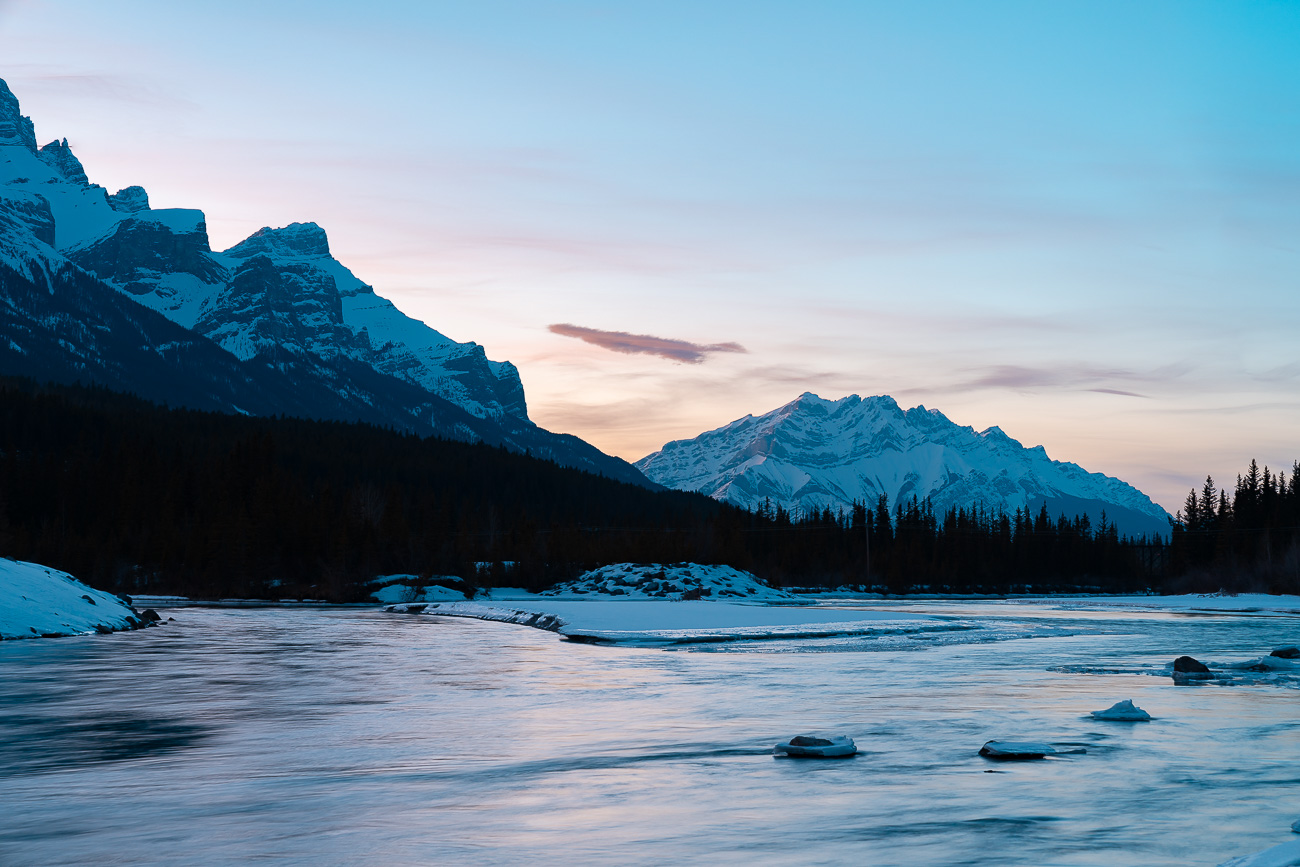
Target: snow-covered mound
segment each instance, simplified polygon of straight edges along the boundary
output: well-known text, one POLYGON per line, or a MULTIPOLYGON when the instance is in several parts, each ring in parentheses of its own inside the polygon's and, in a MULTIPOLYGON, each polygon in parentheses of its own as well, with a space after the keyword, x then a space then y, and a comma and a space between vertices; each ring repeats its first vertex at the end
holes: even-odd
POLYGON ((748 416, 689 440, 674 441, 634 464, 653 481, 674 489, 696 491, 752 510, 768 504, 801 514, 826 508, 848 510, 855 501, 874 506, 882 494, 893 504, 930 498, 937 513, 979 505, 988 511, 1012 513, 1018 508, 1036 514, 1045 505, 1050 516, 1088 514, 1096 526, 1103 509, 1109 522, 1128 535, 1169 533, 1169 515, 1139 490, 1118 479, 1087 471, 1076 464, 1051 460, 1041 446, 1026 448, 995 426, 980 432, 955 424, 938 411, 920 406, 905 411, 889 396, 860 397, 855 394, 832 402, 807 392, 789 404, 759 417, 748 416))
POLYGON ((139 628, 145 624, 124 601, 115 595, 91 588, 66 573, 33 563, 0 559, 0 640, 62 636, 126 630, 139 628))
POLYGON ((542 594, 548 596, 596 595, 623 597, 634 599, 746 599, 765 602, 793 601, 798 598, 793 594, 770 587, 752 574, 726 566, 689 563, 666 564, 644 564, 623 563, 605 566, 585 573, 573 581, 560 584, 542 594))
POLYGON ((423 603, 439 601, 464 601, 466 597, 461 579, 455 576, 431 576, 425 584, 418 576, 401 574, 397 575, 380 576, 372 585, 371 597, 377 601, 385 604, 408 603, 423 603))

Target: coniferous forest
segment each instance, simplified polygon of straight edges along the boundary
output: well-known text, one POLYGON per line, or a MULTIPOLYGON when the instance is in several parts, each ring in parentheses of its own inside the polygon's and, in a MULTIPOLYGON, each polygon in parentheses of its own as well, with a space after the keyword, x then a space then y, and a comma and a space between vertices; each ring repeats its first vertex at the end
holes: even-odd
POLYGON ((1253 459, 1245 475, 1238 475, 1234 490, 1217 490, 1213 479, 1208 475, 1200 492, 1191 489, 1172 529, 1171 569, 1182 589, 1203 593, 1225 587, 1277 593, 1300 593, 1300 464, 1293 464, 1289 480, 1284 472, 1271 473, 1267 466, 1262 471, 1253 459))
POLYGON ((1300 592, 1296 527, 1300 522, 1300 478, 1251 469, 1230 497, 1211 490, 1191 495, 1170 540, 1120 537, 1113 525, 1081 517, 957 510, 937 516, 926 502, 859 504, 851 512, 792 515, 769 507, 750 512, 696 494, 649 489, 558 466, 501 448, 416 436, 363 424, 227 415, 158 406, 107 390, 0 379, 0 554, 61 568, 97 587, 128 593, 175 593, 201 597, 365 599, 367 582, 382 574, 458 575, 472 585, 541 588, 604 564, 628 561, 721 563, 749 570, 777 585, 809 588, 858 587, 896 593, 1116 592, 1233 589, 1300 592))

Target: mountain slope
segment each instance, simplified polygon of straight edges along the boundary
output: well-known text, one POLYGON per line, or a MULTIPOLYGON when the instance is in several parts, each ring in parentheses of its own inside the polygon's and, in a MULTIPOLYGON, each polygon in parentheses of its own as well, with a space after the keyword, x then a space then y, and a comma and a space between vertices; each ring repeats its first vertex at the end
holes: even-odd
POLYGON ((883 493, 892 505, 915 498, 931 500, 937 512, 980 505, 987 510, 1012 512, 1018 508, 1036 513, 1045 504, 1050 514, 1088 514, 1096 522, 1105 508, 1108 520, 1130 535, 1168 533, 1168 515, 1140 491, 1119 480, 1050 459, 1042 447, 1026 448, 996 427, 980 432, 954 424, 938 411, 919 407, 904 411, 888 395, 863 399, 855 395, 831 402, 806 392, 792 403, 759 417, 748 416, 690 440, 674 441, 635 463, 649 478, 668 487, 695 491, 751 509, 767 503, 801 513, 825 508, 848 509, 854 501, 874 504, 883 493))
POLYGON ((400 312, 331 256, 324 231, 313 223, 263 230, 225 252, 211 251, 203 212, 190 209, 152 209, 142 187, 129 187, 113 194, 91 183, 65 140, 37 148, 33 126, 4 82, 0 81, 0 331, 0 372, 50 381, 93 383, 175 405, 261 415, 284 414, 326 419, 367 421, 419 433, 494 444, 655 489, 636 469, 574 437, 550 433, 528 421, 523 387, 513 364, 490 361, 478 343, 458 343, 400 312))

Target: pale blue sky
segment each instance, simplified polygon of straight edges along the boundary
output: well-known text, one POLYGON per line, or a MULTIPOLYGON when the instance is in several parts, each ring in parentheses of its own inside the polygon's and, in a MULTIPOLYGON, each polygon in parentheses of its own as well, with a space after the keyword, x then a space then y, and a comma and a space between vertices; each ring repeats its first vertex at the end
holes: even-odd
POLYGON ((1226 483, 1253 457, 1276 467, 1300 458, 1300 3, 1224 2, 596 3, 229 2, 221 4, 0 0, 0 69, 45 139, 67 136, 93 179, 111 188, 143 183, 157 206, 203 207, 216 246, 228 246, 262 226, 312 219, 327 228, 336 256, 406 311, 521 368, 534 419, 630 459, 748 413, 763 413, 810 389, 826 397, 891 393, 905 405, 924 403, 978 429, 995 423, 1026 444, 1136 484, 1172 511, 1208 471, 1226 483), (612 351, 547 328, 558 323, 712 345, 738 343, 748 352, 709 353, 698 365, 612 351))

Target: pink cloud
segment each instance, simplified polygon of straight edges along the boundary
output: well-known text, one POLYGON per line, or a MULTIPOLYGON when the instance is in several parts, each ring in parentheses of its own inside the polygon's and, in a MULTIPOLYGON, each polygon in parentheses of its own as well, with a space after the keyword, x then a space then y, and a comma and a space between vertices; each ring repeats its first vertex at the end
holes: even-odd
POLYGON ((686 341, 620 332, 606 331, 567 324, 553 324, 548 327, 549 332, 563 336, 576 338, 608 350, 628 354, 649 354, 688 364, 698 364, 703 362, 708 354, 721 352, 746 353, 747 349, 735 342, 705 345, 686 341))

